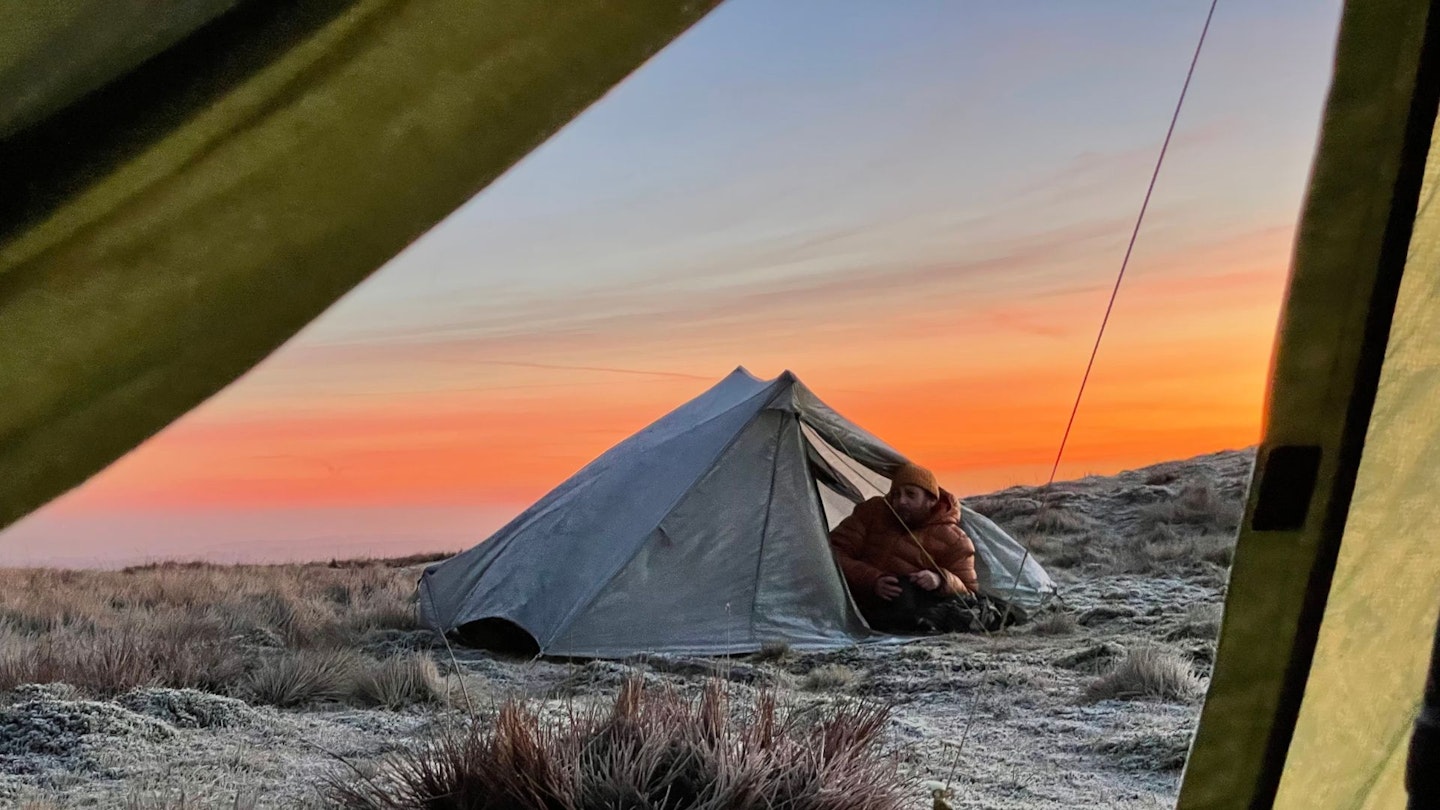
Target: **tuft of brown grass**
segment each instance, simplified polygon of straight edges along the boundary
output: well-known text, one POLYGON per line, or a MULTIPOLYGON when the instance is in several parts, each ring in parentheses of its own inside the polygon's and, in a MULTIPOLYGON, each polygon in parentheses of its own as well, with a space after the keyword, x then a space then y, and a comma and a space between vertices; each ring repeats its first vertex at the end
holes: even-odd
POLYGON ((1154 646, 1142 646, 1129 651, 1112 669, 1090 684, 1084 696, 1089 701, 1113 699, 1131 700, 1136 699, 1174 700, 1187 702, 1198 699, 1204 692, 1203 683, 1194 673, 1188 660, 1174 651, 1154 646))
POLYGON ((1189 606, 1180 624, 1166 637, 1170 639, 1198 639, 1212 641, 1218 637, 1220 631, 1223 613, 1222 605, 1215 603, 1197 603, 1189 606))
POLYGON ((1103 543, 1095 532, 1076 535, 1057 535, 1033 534, 1020 536, 1032 556, 1048 569, 1059 569, 1064 570, 1080 568, 1104 558, 1097 550, 1103 543))
POLYGON ((1074 613, 1067 611, 1057 611, 1048 614, 1034 621, 1030 627, 1030 634, 1044 636, 1060 636, 1073 635, 1079 631, 1080 625, 1074 613))
POLYGON ((1110 756, 1123 769, 1152 773, 1182 770, 1188 757, 1190 745, 1190 735, 1183 731, 1168 732, 1153 732, 1119 736, 1110 736, 1085 744, 1083 749, 1110 756))
POLYGON ((782 642, 765 644, 762 648, 751 656, 751 660, 758 662, 771 663, 784 663, 794 659, 794 653, 788 644, 782 642))
POLYGON ((443 561, 460 553, 456 552, 439 552, 419 553, 400 557, 384 558, 360 557, 362 558, 333 559, 327 563, 328 567, 337 569, 378 568, 410 568, 426 564, 443 561))
POLYGON ((445 704, 448 698, 446 685, 433 659, 428 656, 411 654, 395 656, 367 665, 354 679, 354 694, 360 704, 368 706, 396 709, 419 704, 445 704))
POLYGON ((1094 527, 1094 521, 1085 514, 1053 506, 1044 506, 1030 519, 1017 524, 1017 528, 1030 533, 1050 536, 1082 534, 1094 527))
POLYGON ((1032 516, 1041 509, 1041 502, 1036 497, 1039 493, 1028 488, 1013 488, 999 492, 967 498, 966 505, 998 523, 1008 524, 1016 520, 1032 516))
POLYGON ((78 632, 58 632, 39 639, 26 639, 3 645, 4 653, 0 655, 0 690, 7 690, 26 683, 68 683, 92 695, 111 696, 140 686, 159 685, 222 692, 245 672, 245 662, 240 651, 211 642, 188 642, 183 638, 173 638, 159 631, 148 633, 136 628, 127 628, 107 635, 78 632))
POLYGON ((901 807, 906 787, 895 760, 882 750, 882 736, 890 715, 887 707, 850 703, 804 717, 781 713, 772 694, 761 693, 752 705, 736 709, 722 682, 711 680, 698 700, 687 700, 671 689, 647 688, 641 678, 627 681, 608 710, 572 711, 553 723, 523 703, 508 701, 493 720, 442 731, 424 746, 389 758, 374 777, 345 772, 332 779, 327 796, 337 807, 375 810, 502 808, 530 810, 644 807, 660 810, 812 807, 830 810, 892 810, 901 807))
POLYGON ((1159 468, 1148 471, 1143 480, 1146 485, 1155 486, 1167 485, 1175 482, 1179 479, 1179 475, 1175 470, 1166 468, 1159 468))
POLYGON ((1053 575, 1083 571, 1101 574, 1180 574, 1220 580, 1232 561, 1237 532, 1243 519, 1246 482, 1253 455, 1230 454, 1215 468, 1176 462, 1140 471, 1132 477, 1055 485, 1048 491, 1043 487, 1013 487, 1004 491, 967 499, 967 504, 1013 533, 1053 575))
MULTIPOLYGON (((355 561, 341 565, 230 566, 195 563, 167 563, 110 571, 78 571, 43 569, 0 569, 0 691, 26 683, 69 683, 94 696, 111 696, 142 686, 193 688, 227 695, 271 695, 266 701, 288 706, 291 688, 325 699, 334 691, 322 681, 304 685, 313 673, 311 652, 370 646, 376 638, 419 636, 413 602, 414 574, 387 561, 355 561)), ((352 680, 344 684, 344 700, 366 700, 352 680)))
POLYGON ((1118 548, 1108 567, 1116 573, 1152 574, 1157 573, 1202 573, 1212 566, 1228 567, 1232 561, 1240 514, 1239 500, 1223 501, 1208 487, 1187 487, 1188 497, 1144 507, 1136 534, 1118 548))
POLYGON ((799 684, 800 688, 807 691, 840 691, 856 687, 864 680, 865 674, 842 664, 828 664, 813 668, 804 675, 799 684))
POLYGON ((362 664, 357 655, 347 651, 322 651, 302 650, 287 652, 267 658, 260 666, 249 673, 239 691, 250 701, 288 708, 323 702, 342 701, 355 691, 358 672, 362 664))
POLYGON ((176 797, 155 797, 139 794, 129 796, 121 806, 125 810, 255 810, 259 805, 258 794, 236 791, 232 799, 221 801, 207 800, 203 798, 193 798, 181 790, 176 797))
POLYGON ((1175 499, 1144 506, 1141 511, 1141 518, 1152 525, 1173 525, 1190 527, 1207 533, 1230 534, 1237 531, 1243 516, 1243 504, 1240 498, 1228 498, 1222 495, 1208 482, 1186 485, 1175 499))

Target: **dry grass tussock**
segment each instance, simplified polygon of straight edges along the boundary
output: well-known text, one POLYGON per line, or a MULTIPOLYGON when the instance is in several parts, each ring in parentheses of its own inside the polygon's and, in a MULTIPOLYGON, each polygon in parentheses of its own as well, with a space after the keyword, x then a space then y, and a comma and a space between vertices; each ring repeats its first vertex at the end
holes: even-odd
POLYGON ((1067 611, 1055 611, 1042 616, 1030 624, 1029 631, 1032 635, 1045 636, 1063 636, 1072 635, 1078 632, 1080 627, 1077 617, 1074 613, 1067 611))
POLYGON ((1087 534, 1053 536, 1041 534, 1021 534, 1017 537, 1037 560, 1048 569, 1067 570, 1084 568, 1089 565, 1102 563, 1108 555, 1101 550, 1104 544, 1098 541, 1098 535, 1092 532, 1087 534))
MULTIPOLYGON (((1227 570, 1233 558, 1236 533, 1244 511, 1240 500, 1223 496, 1207 483, 1186 486, 1175 498, 1141 506, 1132 530, 1112 539, 1090 530, 1089 523, 1073 515, 1068 521, 1051 518, 1017 526, 1021 537, 1044 566, 1060 570, 1083 569, 1103 574, 1193 574, 1227 570)), ((1041 516, 1066 514, 1050 511, 1041 516)))
POLYGON ((1121 548, 1115 559, 1115 568, 1118 572, 1139 574, 1193 572, 1209 568, 1227 569, 1232 561, 1236 536, 1243 516, 1243 504, 1239 497, 1228 497, 1220 494, 1209 482, 1185 486, 1175 498, 1141 507, 1137 532, 1121 548))
POLYGON ((1250 456, 1241 453, 1233 459, 1211 460, 1208 466, 1185 468, 1171 464, 1139 472, 1127 480, 1101 479, 1094 482, 1072 482, 1047 492, 1044 488, 1019 487, 967 500, 967 504, 996 521, 1026 545, 1041 563, 1056 573, 1196 575, 1223 581, 1232 560, 1236 535, 1243 518, 1245 489, 1250 456))
POLYGON ((1243 516, 1243 502, 1238 498, 1228 498, 1220 494, 1212 484, 1207 482, 1186 485, 1175 498, 1146 506, 1141 514, 1155 524, 1189 526, 1208 533, 1231 534, 1237 531, 1243 516))
POLYGON ((1162 524, 1145 536, 1134 538, 1120 546, 1113 555, 1107 567, 1107 572, 1116 573, 1154 575, 1195 574, 1210 571, 1226 572, 1233 557, 1234 537, 1221 535, 1183 535, 1162 524))
POLYGON ((1213 640, 1217 638, 1220 632, 1223 615, 1223 606, 1217 603, 1198 603, 1189 605, 1178 627, 1171 631, 1167 638, 1172 639, 1190 639, 1213 640))
POLYGON ((1173 500, 1148 504, 1140 509, 1138 530, 1117 556, 1117 569, 1124 574, 1159 574, 1163 572, 1192 571, 1206 566, 1228 568, 1236 550, 1236 535, 1244 515, 1244 505, 1238 497, 1225 497, 1209 484, 1190 484, 1173 500))
POLYGON ((772 695, 761 693, 752 705, 733 707, 722 681, 710 680, 699 699, 688 699, 669 689, 647 687, 639 678, 625 682, 611 707, 572 711, 557 721, 548 721, 520 702, 505 703, 494 720, 443 732, 422 747, 388 759, 375 774, 343 773, 330 784, 329 799, 340 807, 374 810, 481 808, 577 810, 623 807, 708 810, 788 807, 833 810, 888 810, 901 807, 905 785, 894 759, 882 749, 882 734, 890 716, 887 707, 844 703, 819 713, 782 713, 772 695))
POLYGON ((1164 732, 1151 732, 1105 737, 1086 744, 1083 749, 1106 755, 1117 761, 1119 767, 1145 772, 1178 772, 1182 770, 1188 757, 1190 744, 1190 735, 1184 731, 1164 732))
POLYGON ((284 707, 297 707, 317 702, 342 701, 349 695, 363 665, 359 655, 350 651, 334 650, 300 650, 286 653, 271 659, 266 666, 256 668, 247 675, 239 690, 241 694, 254 702, 284 707))
POLYGON ((795 658, 794 652, 786 643, 770 643, 763 646, 761 650, 751 655, 751 661, 767 663, 787 663, 795 658))
POLYGON ((865 673, 841 664, 829 664, 816 667, 807 672, 800 682, 800 688, 809 691, 839 691, 854 688, 865 680, 865 673))
POLYGON ((1204 684, 1193 671, 1189 662, 1178 653, 1156 646, 1142 646, 1127 652, 1112 669, 1090 684, 1085 693, 1086 700, 1095 701, 1111 699, 1148 699, 1192 701, 1204 694, 1204 684))
POLYGON ((190 798, 182 791, 179 795, 172 797, 149 797, 141 795, 129 797, 121 807, 125 810, 252 810, 259 806, 259 799, 255 794, 237 790, 229 801, 217 802, 190 798))
MULTIPOLYGON (((259 799, 255 793, 242 790, 235 791, 230 799, 220 802, 210 801, 200 798, 193 798, 182 789, 173 796, 152 796, 139 792, 127 797, 117 806, 123 810, 252 810, 259 806, 259 799)), ((62 810, 63 806, 45 802, 29 802, 19 805, 20 810, 62 810)))
POLYGON ((418 704, 441 704, 449 701, 446 684, 433 659, 425 655, 402 655, 385 659, 363 670, 355 682, 353 697, 363 705, 396 709, 418 704))
POLYGON ((1048 536, 1082 534, 1094 528, 1094 521, 1085 514, 1051 506, 1044 506, 1027 520, 1017 522, 1016 529, 1024 533, 1048 536))
POLYGON ((432 674, 410 656, 402 663, 363 652, 419 645, 413 598, 414 574, 378 560, 372 564, 259 566, 176 564, 139 567, 120 571, 0 570, 0 691, 25 683, 70 683, 91 696, 109 697, 143 686, 193 688, 283 706, 338 699, 365 705, 399 705, 407 695, 425 703, 436 699, 432 674))

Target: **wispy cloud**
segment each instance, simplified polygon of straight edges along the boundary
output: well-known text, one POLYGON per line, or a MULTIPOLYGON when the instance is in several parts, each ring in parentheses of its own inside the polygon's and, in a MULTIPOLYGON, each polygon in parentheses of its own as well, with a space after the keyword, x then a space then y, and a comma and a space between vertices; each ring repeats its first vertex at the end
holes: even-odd
POLYGON ((726 288, 689 290, 681 279, 654 291, 631 284, 586 293, 583 305, 547 298, 501 304, 473 313, 470 320, 338 343, 296 345, 281 356, 286 362, 376 362, 391 357, 455 358, 471 363, 491 352, 514 351, 517 347, 567 349, 576 341, 654 338, 659 343, 696 330, 702 337, 779 317, 808 320, 821 326, 868 315, 866 329, 882 319, 902 320, 909 313, 935 307, 939 298, 955 294, 967 301, 991 301, 1025 293, 1026 286, 1042 289, 1056 267, 1098 255, 1120 238, 1120 221, 1106 221, 1067 227, 988 245, 976 245, 973 258, 909 263, 897 261, 761 280, 726 288))
POLYGON ((485 365, 564 371, 590 372, 645 377, 657 377, 706 381, 713 379, 707 376, 671 371, 637 369, 602 366, 569 365, 488 359, 477 359, 470 361, 478 365, 485 365))
MULTIPOLYGON (((446 384, 347 401, 314 399, 309 409, 220 410, 181 423, 110 472, 106 484, 76 501, 76 507, 339 503, 463 503, 477 497, 530 500, 629 434, 698 393, 737 364, 716 360, 711 374, 638 366, 548 362, 547 355, 581 357, 598 342, 597 357, 654 354, 665 342, 622 318, 586 322, 587 338, 552 334, 430 338, 370 345, 310 346, 288 360, 297 373, 338 362, 375 374, 375 368, 412 369, 441 361, 450 371, 423 373, 446 384), (485 384, 456 386, 459 368, 492 367, 485 384), (502 345, 521 359, 488 361, 483 353, 502 345)), ((726 316, 733 307, 815 293, 773 285, 658 316, 675 339, 700 345, 730 335, 742 360, 797 370, 821 396, 895 445, 946 472, 964 492, 1039 474, 1052 456, 1108 289, 1071 282, 1040 296, 1013 291, 962 309, 919 295, 902 301, 893 320, 831 322, 813 342, 775 345, 775 329, 735 337, 726 316)), ((1260 398, 1289 237, 1287 228, 1266 228, 1166 260, 1127 285, 1084 406, 1071 452, 1074 463, 1202 451, 1208 446, 1249 444, 1258 426, 1260 398)), ((843 277, 818 296, 830 303, 871 306, 877 277, 843 277)), ((928 280, 940 271, 927 266, 907 278, 928 280)), ((694 344, 683 355, 701 356, 694 344)))
MULTIPOLYGON (((849 348, 841 340, 858 340, 880 328, 890 335, 912 331, 914 324, 951 333, 986 332, 993 342, 1012 332, 1052 338, 1071 338, 1098 323, 1098 314, 1076 305, 1109 291, 1121 230, 1115 220, 1060 229, 1025 240, 1006 241, 982 250, 975 258, 910 265, 874 265, 825 274, 766 280, 698 293, 673 288, 650 292, 630 288, 588 295, 583 306, 546 299, 517 303, 467 322, 391 333, 366 340, 293 346, 275 359, 282 366, 409 364, 460 366, 507 365, 537 367, 612 368, 552 361, 551 357, 602 356, 733 343, 737 356, 776 341, 776 334, 790 331, 793 346, 829 343, 838 355, 849 348), (1091 281, 1077 281, 1076 263, 1087 266, 1091 281), (813 344, 804 335, 824 336, 813 344)), ((1121 302, 1196 295, 1215 297, 1238 285, 1259 283, 1277 291, 1288 254, 1289 227, 1275 226, 1245 232, 1213 244, 1139 257, 1121 302)), ((707 379, 709 375, 671 369, 613 368, 618 372, 707 379)))

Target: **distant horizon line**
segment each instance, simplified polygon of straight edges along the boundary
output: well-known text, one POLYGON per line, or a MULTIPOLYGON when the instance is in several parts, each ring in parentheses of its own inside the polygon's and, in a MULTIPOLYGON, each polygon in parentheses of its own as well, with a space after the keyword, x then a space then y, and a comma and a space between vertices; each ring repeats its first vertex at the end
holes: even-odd
MULTIPOLYGON (((251 513, 258 518, 304 512, 317 517, 326 513, 388 512, 393 515, 451 512, 461 519, 459 525, 417 526, 412 534, 394 528, 367 539, 341 526, 335 532, 317 531, 313 521, 301 537, 265 539, 266 530, 256 527, 252 541, 249 530, 243 531, 244 540, 216 543, 212 536, 208 547, 132 553, 114 544, 105 547, 107 553, 56 554, 54 559, 40 561, 45 555, 30 548, 5 548, 4 535, 0 533, 0 559, 10 558, 10 562, 0 562, 0 570, 119 571, 150 568, 221 567, 331 566, 419 564, 420 559, 445 559, 480 544, 524 510, 528 504, 468 504, 317 505, 242 509, 228 508, 162 510, 197 515, 209 512, 251 513), (21 561, 28 557, 37 562, 21 561)), ((1256 453, 1257 444, 1241 448, 1226 448, 1124 469, 1108 475, 1091 474, 1054 482, 1058 484, 1117 477, 1166 465, 1185 464, 1219 456, 1256 453)), ((74 521, 83 529, 98 520, 113 528, 113 520, 128 514, 142 520, 158 513, 133 509, 115 509, 106 514, 99 512, 67 514, 65 522, 74 521)), ((1016 484, 979 493, 960 495, 961 501, 1018 490, 1041 491, 1045 484, 1016 484)))

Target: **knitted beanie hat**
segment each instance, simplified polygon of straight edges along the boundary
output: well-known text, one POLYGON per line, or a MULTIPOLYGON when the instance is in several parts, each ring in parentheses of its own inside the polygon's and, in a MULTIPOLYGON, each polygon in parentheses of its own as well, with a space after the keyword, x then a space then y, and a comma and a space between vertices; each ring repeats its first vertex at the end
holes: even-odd
POLYGON ((925 491, 938 498, 940 490, 936 477, 928 470, 912 463, 907 462, 898 469, 892 477, 892 492, 906 485, 913 485, 925 491))

